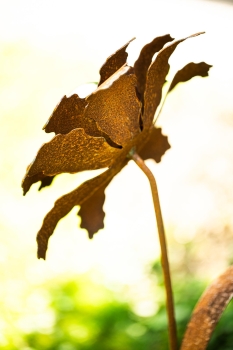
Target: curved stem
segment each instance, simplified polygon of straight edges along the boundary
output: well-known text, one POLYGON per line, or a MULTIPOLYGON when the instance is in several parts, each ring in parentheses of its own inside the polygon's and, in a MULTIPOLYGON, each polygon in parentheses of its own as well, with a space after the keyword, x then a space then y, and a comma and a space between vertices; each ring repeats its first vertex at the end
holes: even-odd
POLYGON ((177 350, 178 348, 177 338, 176 325, 174 310, 174 306, 172 289, 170 273, 168 257, 167 251, 165 234, 162 216, 157 187, 156 181, 153 174, 140 157, 137 153, 132 153, 131 157, 144 173, 147 177, 150 183, 154 206, 157 223, 159 238, 161 249, 161 260, 164 278, 165 287, 166 291, 166 295, 167 303, 166 303, 168 319, 169 330, 169 334, 170 350, 177 350))

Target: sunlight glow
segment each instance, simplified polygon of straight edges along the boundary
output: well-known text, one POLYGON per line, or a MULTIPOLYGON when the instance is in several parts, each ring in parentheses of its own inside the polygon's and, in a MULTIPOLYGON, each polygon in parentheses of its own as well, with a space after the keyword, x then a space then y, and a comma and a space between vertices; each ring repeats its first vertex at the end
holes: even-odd
MULTIPOLYGON (((88 240, 86 231, 79 228, 80 220, 77 216, 77 207, 59 223, 54 235, 50 239, 48 256, 45 262, 36 258, 36 235, 44 216, 58 197, 72 190, 88 178, 101 172, 87 172, 76 175, 65 174, 58 177, 51 188, 37 192, 38 184, 34 185, 28 195, 23 198, 20 183, 27 166, 41 145, 54 136, 40 131, 61 98, 70 91, 90 93, 97 85, 85 83, 99 81, 98 70, 107 57, 131 38, 137 35, 137 40, 131 43, 129 49, 129 63, 133 64, 142 46, 157 36, 169 33, 177 38, 204 30, 206 34, 181 45, 170 61, 172 68, 170 76, 188 62, 206 61, 214 66, 208 79, 196 78, 184 85, 180 85, 169 97, 158 122, 169 139, 172 147, 163 158, 161 164, 147 163, 156 176, 169 244, 173 238, 180 247, 179 259, 174 257, 174 265, 185 257, 185 245, 200 240, 201 232, 217 237, 224 233, 227 226, 232 233, 233 222, 232 161, 233 156, 232 117, 233 113, 232 26, 233 7, 222 2, 198 1, 144 1, 143 6, 136 6, 133 1, 115 2, 114 15, 103 16, 106 10, 105 1, 62 1, 8 0, 2 7, 0 17, 0 52, 1 72, 0 87, 1 97, 0 114, 2 131, 0 140, 1 180, 0 225, 1 229, 0 264, 0 315, 6 315, 5 320, 0 319, 0 345, 5 345, 4 333, 14 325, 14 331, 20 329, 26 332, 41 327, 53 327, 54 316, 48 305, 49 300, 41 289, 52 280, 60 281, 94 272, 104 285, 119 291, 130 300, 136 313, 141 316, 149 316, 157 311, 154 290, 148 281, 147 269, 160 255, 156 227, 148 181, 132 161, 113 181, 106 190, 105 216, 105 229, 100 231, 92 241, 88 240), (144 280, 146 288, 139 288, 144 280), (77 86, 86 84, 81 91, 77 86)), ((206 276, 219 273, 232 255, 232 246, 214 245, 210 247, 218 247, 218 261, 207 262, 207 255, 200 253, 195 264, 205 270, 206 276)), ((133 336, 143 334, 144 330, 136 324, 126 331, 133 336)), ((71 331, 81 338, 85 338, 86 330, 81 328, 71 331)))

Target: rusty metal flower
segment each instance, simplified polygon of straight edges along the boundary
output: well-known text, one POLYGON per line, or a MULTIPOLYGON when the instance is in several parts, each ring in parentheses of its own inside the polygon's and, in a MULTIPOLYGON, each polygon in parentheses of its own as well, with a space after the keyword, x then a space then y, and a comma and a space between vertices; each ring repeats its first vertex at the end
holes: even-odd
MULTIPOLYGON (((45 258, 48 241, 60 219, 70 212, 74 206, 80 206, 78 214, 81 218, 81 227, 87 229, 90 239, 100 229, 104 227, 103 221, 105 215, 103 209, 106 188, 115 175, 127 164, 130 158, 130 151, 135 148, 143 160, 151 158, 160 163, 161 158, 170 147, 167 137, 163 135, 160 128, 156 128, 153 123, 154 117, 162 98, 162 90, 169 67, 168 61, 176 46, 188 38, 175 41, 168 35, 156 38, 144 47, 133 67, 127 65, 126 60, 128 55, 126 51, 130 41, 108 58, 100 70, 100 82, 95 92, 85 98, 81 98, 76 94, 69 97, 64 96, 55 109, 44 128, 45 132, 54 132, 56 135, 52 140, 41 147, 35 159, 28 168, 22 184, 25 195, 33 183, 41 181, 40 188, 50 185, 54 177, 61 173, 76 173, 80 171, 109 168, 100 175, 85 182, 75 190, 58 199, 52 209, 46 216, 37 236, 38 248, 38 258, 45 258), (158 55, 153 61, 154 53, 158 55)), ((207 76, 210 65, 202 63, 190 63, 177 72, 169 88, 168 93, 180 82, 186 81, 195 76, 207 76)), ((203 33, 198 33, 189 37, 194 37, 203 33)))

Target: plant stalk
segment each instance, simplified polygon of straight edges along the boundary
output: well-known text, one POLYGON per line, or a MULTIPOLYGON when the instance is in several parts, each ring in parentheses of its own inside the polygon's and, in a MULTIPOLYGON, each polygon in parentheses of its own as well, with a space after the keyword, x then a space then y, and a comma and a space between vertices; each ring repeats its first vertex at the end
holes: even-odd
POLYGON ((147 177, 150 183, 153 200, 156 218, 158 230, 159 238, 161 249, 161 261, 164 279, 166 294, 166 304, 168 319, 169 336, 170 350, 177 350, 178 346, 175 315, 174 308, 173 295, 171 281, 169 265, 167 250, 165 234, 162 216, 159 198, 157 186, 155 178, 153 174, 140 157, 136 152, 130 155, 135 162, 144 173, 147 177))

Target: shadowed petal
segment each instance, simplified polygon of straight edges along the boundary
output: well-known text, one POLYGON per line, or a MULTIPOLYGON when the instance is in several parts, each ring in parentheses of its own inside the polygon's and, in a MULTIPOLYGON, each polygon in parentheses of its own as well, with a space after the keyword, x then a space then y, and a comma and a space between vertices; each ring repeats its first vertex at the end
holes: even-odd
POLYGON ((52 182, 54 178, 54 176, 47 176, 42 173, 39 173, 35 175, 30 177, 26 175, 22 182, 23 194, 24 196, 27 193, 32 185, 33 184, 39 181, 41 181, 41 183, 38 189, 39 191, 43 188, 51 185, 52 182))
POLYGON ((82 204, 78 214, 81 218, 81 222, 80 227, 85 229, 89 232, 88 233, 89 238, 93 238, 93 235, 101 229, 104 228, 104 221, 105 213, 103 210, 103 206, 105 199, 105 194, 104 192, 111 179, 109 179, 109 181, 102 186, 101 186, 82 204))
POLYGON ((181 82, 185 82, 191 79, 196 76, 206 77, 208 76, 208 72, 209 70, 212 66, 205 63, 206 62, 194 63, 192 62, 183 67, 182 69, 177 72, 172 81, 168 91, 169 92, 178 84, 181 82))
POLYGON ((131 39, 131 40, 118 50, 112 55, 108 57, 106 61, 100 69, 100 81, 98 85, 100 85, 105 81, 119 69, 125 64, 128 56, 128 53, 125 51, 128 46, 130 42, 131 42, 136 38, 131 39))
POLYGON ((41 181, 41 183, 38 189, 39 192, 42 188, 49 186, 50 186, 53 181, 55 176, 45 176, 41 181))
POLYGON ((154 159, 158 164, 161 160, 161 158, 170 147, 167 136, 164 136, 161 131, 161 128, 157 128, 153 127, 150 131, 148 136, 147 141, 142 148, 139 149, 139 153, 142 159, 146 160, 147 159, 154 159))
POLYGON ((87 229, 91 238, 94 232, 96 232, 103 227, 103 221, 104 215, 102 208, 104 197, 104 192, 107 186, 112 179, 122 168, 128 161, 123 160, 116 165, 116 167, 111 168, 100 175, 92 179, 85 182, 76 189, 60 198, 56 201, 52 210, 45 217, 41 228, 37 235, 38 249, 38 258, 42 258, 45 259, 48 241, 60 219, 67 215, 71 211, 73 207, 79 205, 81 208, 78 214, 82 217, 82 227, 87 229), (94 226, 92 223, 92 217, 94 214, 95 220, 94 226), (88 206, 92 203, 90 207, 88 206))
POLYGON ((198 33, 188 37, 174 42, 170 44, 159 52, 154 62, 150 66, 148 70, 144 98, 144 111, 142 121, 143 119, 143 127, 148 128, 150 127, 154 117, 157 108, 160 102, 162 94, 162 88, 165 81, 165 78, 169 70, 170 65, 169 65, 168 61, 170 57, 176 48, 178 44, 189 38, 202 34, 203 33, 198 33))
POLYGON ((146 77, 147 71, 151 63, 154 54, 163 48, 164 45, 168 42, 174 40, 170 35, 163 35, 165 36, 158 37, 143 47, 137 60, 134 65, 134 70, 137 77, 137 89, 143 99, 144 96, 146 77))

